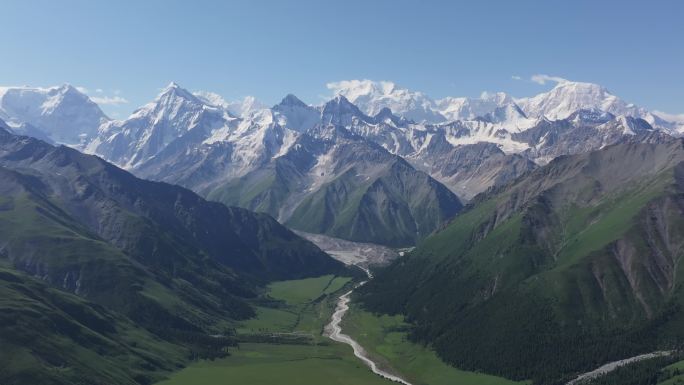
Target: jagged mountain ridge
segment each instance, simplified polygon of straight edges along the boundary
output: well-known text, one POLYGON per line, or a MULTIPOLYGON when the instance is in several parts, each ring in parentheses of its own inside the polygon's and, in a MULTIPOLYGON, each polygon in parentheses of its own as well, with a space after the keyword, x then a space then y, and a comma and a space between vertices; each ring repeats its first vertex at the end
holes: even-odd
MULTIPOLYGON (((272 270, 271 265, 279 265, 277 258, 293 258, 282 265, 296 265, 297 255, 289 255, 285 244, 291 240, 293 247, 301 247, 308 251, 303 254, 327 263, 332 261, 311 244, 305 241, 298 245, 301 239, 278 224, 270 217, 234 207, 228 207, 204 200, 193 192, 177 186, 142 180, 94 156, 86 155, 64 146, 55 147, 35 139, 13 135, 1 130, 0 165, 16 172, 25 172, 39 179, 42 191, 49 199, 61 201, 61 205, 72 217, 103 238, 123 249, 132 249, 141 239, 134 237, 130 239, 121 238, 119 221, 111 217, 126 212, 144 217, 148 221, 163 223, 162 230, 174 232, 178 238, 175 242, 191 245, 197 249, 192 254, 204 254, 240 272, 254 275, 267 280, 307 271, 303 265, 288 271, 272 270), (268 250, 275 244, 280 244, 281 250, 268 250), (258 238, 263 236, 274 237, 272 241, 258 238), (119 208, 108 213, 112 205, 119 208), (99 200, 107 200, 108 204, 101 204, 99 200)), ((156 246, 161 251, 166 248, 160 245, 156 246)), ((315 269, 316 262, 309 267, 315 269)))
POLYGON ((402 158, 387 152, 375 144, 361 139, 341 126, 318 126, 316 133, 308 133, 300 136, 289 151, 263 167, 225 184, 219 184, 207 190, 207 197, 229 204, 234 204, 269 213, 291 227, 304 231, 329 234, 341 238, 399 246, 411 245, 457 214, 461 204, 457 197, 446 188, 424 173, 416 170, 402 158))
MULTIPOLYGON (((556 125, 558 130, 568 127, 576 130, 596 128, 597 124, 593 119, 585 119, 587 114, 578 115, 578 111, 602 111, 594 109, 577 111, 561 120, 552 120, 545 117, 529 118, 510 96, 499 93, 484 96, 480 100, 459 98, 461 109, 467 110, 467 119, 441 123, 417 123, 395 114, 386 107, 377 106, 373 109, 379 111, 374 115, 368 115, 345 97, 344 101, 349 103, 341 110, 325 112, 326 105, 316 107, 307 105, 292 95, 288 95, 283 101, 272 108, 269 114, 265 108, 259 113, 252 112, 242 118, 255 120, 248 115, 268 115, 267 125, 274 121, 284 131, 278 135, 291 144, 293 138, 319 124, 333 123, 347 127, 353 132, 382 146, 391 153, 404 157, 415 167, 427 171, 434 177, 447 184, 454 192, 459 193, 458 184, 441 175, 432 173, 433 164, 442 160, 425 151, 434 136, 437 140, 443 135, 451 147, 455 147, 482 142, 496 143, 507 155, 519 153, 537 163, 544 163, 558 155, 550 150, 539 150, 549 144, 540 135, 535 143, 521 133, 539 131, 541 126, 556 125), (474 111, 482 115, 476 117, 474 111)), ((613 118, 625 125, 625 120, 619 115, 611 114, 613 118)), ((629 127, 622 129, 625 136, 634 133, 629 127)), ((603 145, 612 143, 613 134, 608 136, 603 145)), ((270 154, 283 155, 283 151, 276 148, 270 154)), ((244 174, 250 169, 238 168, 244 174)), ((467 193, 464 198, 470 198, 474 193, 467 193)), ((227 137, 220 140, 224 142, 231 141, 227 137)), ((240 172, 229 177, 240 177, 240 172)), ((653 116, 649 114, 648 119, 654 121, 653 116)), ((341 91, 337 98, 344 96, 341 91)), ((574 134, 564 135, 569 138, 574 134)), ((631 111, 623 109, 626 114, 631 111)))
MULTIPOLYGON (((359 141, 366 141, 370 148, 404 158, 414 169, 425 172, 466 201, 489 188, 503 184, 558 156, 594 150, 619 141, 629 136, 655 130, 675 134, 677 129, 664 127, 656 116, 623 102, 599 86, 570 82, 558 84, 552 91, 529 99, 515 99, 503 93, 484 94, 479 98, 449 98, 433 101, 425 95, 404 89, 392 83, 362 81, 337 84, 333 89, 337 94, 331 101, 319 106, 308 105, 291 94, 271 108, 266 108, 252 98, 247 98, 237 106, 212 93, 191 93, 172 82, 157 98, 122 121, 108 121, 100 127, 98 136, 87 145, 87 151, 101 156, 143 177, 179 184, 205 194, 247 178, 252 186, 264 187, 272 182, 293 185, 274 175, 284 169, 276 166, 276 159, 294 151, 304 134, 325 143, 330 130, 322 129, 331 126, 343 127, 359 141), (441 117, 419 120, 410 118, 412 113, 427 114, 428 107, 441 117), (582 108, 566 115, 572 108, 582 108)), ((267 200, 233 199, 227 201, 270 213, 285 222, 305 198, 301 192, 285 200, 275 199, 274 191, 267 200), (286 204, 285 208, 274 209, 275 202, 286 204)), ((300 192, 322 187, 314 177, 298 178, 300 192)), ((283 195, 283 187, 273 187, 278 194, 283 195)), ((314 149, 315 157, 324 153, 321 149, 314 149)))
MULTIPOLYGON (((107 128, 110 136, 91 149, 107 158, 116 157, 117 152, 105 152, 120 142, 120 148, 127 150, 117 161, 131 166, 131 170, 139 176, 183 185, 221 202, 268 213, 295 228, 363 241, 373 241, 403 246, 409 245, 431 232, 456 214, 461 205, 454 195, 429 177, 347 127, 360 117, 371 125, 380 119, 365 116, 342 96, 319 108, 308 106, 292 95, 285 97, 281 103, 271 109, 260 109, 238 119, 173 84, 163 91, 156 100, 137 112, 127 121, 113 123, 114 129, 107 128), (308 210, 312 210, 320 203, 311 203, 309 199, 342 199, 341 203, 328 207, 327 218, 316 223, 302 220, 308 210), (378 187, 385 196, 380 200, 368 201, 370 185, 391 176, 403 181, 388 195, 388 184, 378 187), (434 203, 417 204, 423 188, 441 199, 434 203), (339 193, 330 187, 331 183, 344 183, 346 193, 334 198, 339 193), (146 140, 154 135, 170 139, 162 142, 146 140), (398 209, 386 211, 380 207, 384 204, 397 205, 398 209), (337 164, 337 168, 325 169, 328 160, 337 164), (416 191, 408 191, 403 186, 413 185, 416 191), (355 196, 368 197, 357 203, 355 196), (356 153, 366 155, 358 157, 350 156, 356 153), (293 169, 297 176, 290 176, 293 169), (371 223, 378 227, 371 230, 371 223)), ((395 122, 403 121, 392 116, 395 122)))

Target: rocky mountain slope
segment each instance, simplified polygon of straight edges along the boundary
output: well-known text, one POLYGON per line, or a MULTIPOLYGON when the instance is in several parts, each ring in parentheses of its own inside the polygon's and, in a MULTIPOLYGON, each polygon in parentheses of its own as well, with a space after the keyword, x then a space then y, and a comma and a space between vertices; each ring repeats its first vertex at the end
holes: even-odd
POLYGON ((455 215, 461 207, 461 203, 453 193, 423 172, 417 171, 401 158, 390 154, 373 144, 359 139, 340 126, 321 127, 316 136, 304 135, 297 139, 291 151, 275 159, 266 166, 228 183, 207 190, 207 196, 212 199, 270 213, 292 228, 308 232, 321 233, 347 239, 397 246, 407 246, 426 236, 455 215))

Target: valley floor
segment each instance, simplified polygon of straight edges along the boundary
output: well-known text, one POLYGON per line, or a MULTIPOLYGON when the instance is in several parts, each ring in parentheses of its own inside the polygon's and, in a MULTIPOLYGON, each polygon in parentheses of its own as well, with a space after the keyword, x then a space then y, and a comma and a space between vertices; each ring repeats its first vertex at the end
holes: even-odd
POLYGON ((337 344, 326 346, 281 345, 258 343, 247 343, 232 351, 230 358, 200 362, 181 371, 158 385, 226 385, 230 384, 253 385, 289 385, 353 384, 364 385, 388 385, 392 383, 372 374, 351 352, 351 348, 345 345, 337 344))
MULTIPOLYGON (((270 285, 268 295, 275 301, 259 303, 257 307, 258 316, 239 325, 236 330, 242 342, 239 347, 230 349, 231 357, 209 361, 199 361, 176 373, 157 385, 221 385, 225 384, 258 385, 277 384, 318 385, 322 384, 387 385, 394 383, 372 373, 366 365, 354 356, 350 346, 332 341, 323 336, 323 328, 329 321, 338 297, 352 286, 351 278, 324 276, 300 280, 276 282, 270 285)), ((342 323, 344 331, 358 340, 383 367, 407 377, 416 385, 466 384, 471 385, 511 385, 516 383, 501 378, 458 370, 443 363, 431 350, 406 340, 405 325, 399 317, 378 317, 353 306, 342 323), (402 368, 399 373, 393 368, 402 368)))
POLYGON ((358 306, 352 305, 342 324, 343 330, 364 346, 373 359, 381 365, 388 368, 400 368, 401 375, 412 383, 418 385, 505 385, 524 384, 499 377, 459 370, 446 364, 430 349, 421 345, 410 342, 407 338, 407 329, 409 325, 404 322, 402 316, 375 315, 362 309, 358 306))

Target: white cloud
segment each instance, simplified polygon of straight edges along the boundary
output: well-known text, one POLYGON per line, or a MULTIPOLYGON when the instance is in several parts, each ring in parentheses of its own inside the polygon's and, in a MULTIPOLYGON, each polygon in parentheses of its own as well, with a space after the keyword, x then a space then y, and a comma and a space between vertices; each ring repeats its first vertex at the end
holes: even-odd
POLYGON ((545 85, 547 82, 560 83, 568 82, 568 80, 561 77, 545 75, 546 74, 534 74, 536 75, 532 75, 530 79, 531 81, 541 85, 545 85))
POLYGON ((684 123, 684 114, 672 114, 656 110, 653 113, 663 119, 667 121, 680 123, 684 123))
POLYGON ((373 91, 388 94, 397 87, 395 83, 388 81, 375 81, 367 79, 361 80, 345 80, 327 83, 326 85, 327 89, 331 90, 335 94, 342 94, 348 97, 350 94, 359 93, 367 94, 373 91))
POLYGON ((329 82, 326 84, 326 88, 327 88, 334 91, 345 88, 349 88, 351 87, 360 85, 362 82, 366 82, 370 80, 341 80, 343 81, 329 82))
MULTIPOLYGON (((100 95, 96 96, 89 96, 90 100, 98 104, 103 105, 115 105, 113 106, 130 103, 129 101, 123 97, 119 96, 121 90, 113 90, 115 96, 109 96, 103 95, 104 90, 100 88, 96 88, 94 92, 100 95)), ((78 91, 84 94, 89 94, 90 90, 85 87, 77 86, 79 87, 75 87, 78 91)))
POLYGON ((336 94, 342 91, 350 89, 357 88, 365 86, 368 86, 374 82, 367 80, 341 80, 343 81, 331 82, 327 83, 326 88, 332 91, 336 94))
POLYGON ((216 93, 207 91, 200 91, 202 90, 193 92, 193 95, 205 100, 210 103, 217 106, 227 106, 232 104, 226 100, 220 95, 216 93))
POLYGON ((101 97, 97 96, 95 97, 91 97, 92 101, 98 104, 105 105, 115 105, 126 104, 130 102, 126 99, 120 96, 112 96, 114 97, 107 96, 103 96, 101 97))
POLYGON ((512 74, 511 79, 516 80, 521 80, 523 79, 519 76, 517 75, 513 75, 512 74))

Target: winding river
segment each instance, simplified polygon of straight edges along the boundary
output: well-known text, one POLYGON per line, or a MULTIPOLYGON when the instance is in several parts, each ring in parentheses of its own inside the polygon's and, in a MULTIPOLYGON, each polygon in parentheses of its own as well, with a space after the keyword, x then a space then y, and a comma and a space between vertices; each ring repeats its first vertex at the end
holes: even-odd
MULTIPOLYGON (((340 324, 344 316, 349 309, 350 297, 354 289, 363 285, 368 281, 363 281, 353 289, 340 296, 337 303, 336 309, 332 316, 331 321, 325 328, 327 336, 332 340, 350 345, 353 349, 354 355, 364 362, 374 373, 389 380, 407 385, 412 385, 411 383, 378 367, 377 363, 371 359, 370 355, 366 351, 359 343, 349 336, 343 333, 340 324)), ((369 270, 364 269, 369 279, 372 279, 372 275, 369 270)))

